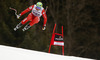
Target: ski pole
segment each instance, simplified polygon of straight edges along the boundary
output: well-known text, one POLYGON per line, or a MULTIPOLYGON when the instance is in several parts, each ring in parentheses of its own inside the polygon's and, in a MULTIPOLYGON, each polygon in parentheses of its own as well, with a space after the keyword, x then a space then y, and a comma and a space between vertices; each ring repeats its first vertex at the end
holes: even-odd
POLYGON ((47 5, 45 11, 47 11, 48 7, 47 5))
POLYGON ((9 7, 11 8, 8 8, 15 11, 15 15, 17 16, 17 10, 13 8, 9 7))

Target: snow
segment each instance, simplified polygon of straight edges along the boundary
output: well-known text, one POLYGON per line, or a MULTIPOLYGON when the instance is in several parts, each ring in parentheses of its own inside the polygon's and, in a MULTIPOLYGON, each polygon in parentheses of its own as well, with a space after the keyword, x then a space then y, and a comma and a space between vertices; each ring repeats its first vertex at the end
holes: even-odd
POLYGON ((92 59, 85 58, 70 56, 66 56, 54 54, 42 52, 32 50, 28 50, 20 48, 11 47, 2 45, 0 45, 0 60, 94 60, 92 59))

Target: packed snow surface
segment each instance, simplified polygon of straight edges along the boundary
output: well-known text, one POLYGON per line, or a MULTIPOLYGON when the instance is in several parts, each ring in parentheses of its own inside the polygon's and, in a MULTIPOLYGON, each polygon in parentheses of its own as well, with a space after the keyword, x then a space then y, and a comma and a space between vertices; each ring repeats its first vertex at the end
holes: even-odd
POLYGON ((25 49, 12 47, 0 45, 0 60, 95 60, 93 59, 85 58, 70 56, 66 56, 54 54, 42 52, 31 50, 27 50, 25 49))

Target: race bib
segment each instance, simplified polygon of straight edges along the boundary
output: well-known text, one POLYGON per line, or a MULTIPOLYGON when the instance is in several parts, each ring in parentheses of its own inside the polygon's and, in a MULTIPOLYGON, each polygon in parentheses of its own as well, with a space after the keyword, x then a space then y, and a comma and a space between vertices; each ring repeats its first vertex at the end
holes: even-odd
POLYGON ((35 10, 33 10, 32 13, 36 16, 41 16, 41 12, 39 12, 35 10))

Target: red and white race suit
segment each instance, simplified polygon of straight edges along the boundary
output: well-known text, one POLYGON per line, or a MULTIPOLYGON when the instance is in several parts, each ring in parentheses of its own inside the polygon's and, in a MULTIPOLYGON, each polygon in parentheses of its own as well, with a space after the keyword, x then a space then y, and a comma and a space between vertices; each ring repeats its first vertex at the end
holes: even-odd
POLYGON ((39 10, 36 9, 36 5, 33 5, 31 6, 22 12, 20 13, 20 17, 21 16, 30 11, 32 12, 24 19, 20 22, 23 24, 24 24, 29 21, 32 21, 28 24, 31 26, 32 26, 40 21, 40 17, 43 16, 44 20, 44 22, 43 26, 46 26, 47 18, 46 13, 43 7, 39 10), (32 10, 33 11, 31 11, 31 10, 32 10))

